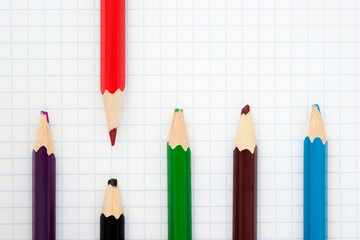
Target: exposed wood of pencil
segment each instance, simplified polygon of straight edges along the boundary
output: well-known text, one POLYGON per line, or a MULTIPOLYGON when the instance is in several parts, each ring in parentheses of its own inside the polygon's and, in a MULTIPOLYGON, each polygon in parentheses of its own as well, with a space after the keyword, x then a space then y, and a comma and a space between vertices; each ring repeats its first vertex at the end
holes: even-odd
POLYGON ((123 209, 120 196, 119 190, 116 184, 116 186, 115 186, 108 184, 106 189, 105 194, 103 205, 102 212, 105 216, 106 217, 113 216, 118 219, 123 212, 123 209))
POLYGON ((47 151, 48 155, 54 153, 54 150, 52 138, 50 127, 48 120, 48 118, 47 113, 43 112, 40 115, 40 119, 37 131, 37 133, 34 145, 34 150, 36 151, 40 150, 38 149, 43 146, 47 148, 47 151))
POLYGON ((257 237, 257 150, 256 141, 250 108, 247 104, 243 109, 240 119, 235 148, 233 152, 233 240, 255 240, 257 237))
POLYGON ((316 137, 319 137, 325 145, 327 138, 323 122, 321 114, 318 106, 313 104, 308 125, 308 131, 307 133, 312 143, 316 137))
POLYGON ((236 137, 235 146, 234 148, 238 148, 240 152, 241 150, 247 149, 252 153, 254 153, 254 151, 256 144, 256 140, 253 123, 253 119, 251 111, 249 106, 247 104, 243 109, 240 117, 237 135, 236 137))
POLYGON ((168 142, 170 146, 174 149, 176 146, 181 145, 185 151, 189 148, 188 136, 187 135, 186 126, 184 118, 184 115, 182 110, 176 109, 173 115, 170 132, 168 142))
POLYGON ((100 218, 100 240, 124 240, 125 233, 124 229, 125 217, 124 219, 123 209, 120 197, 119 189, 118 188, 116 179, 110 179, 107 186, 104 199, 101 217, 100 218))
POLYGON ((111 145, 114 146, 115 142, 118 125, 119 120, 119 116, 122 103, 123 96, 123 92, 118 89, 115 93, 111 94, 106 89, 103 95, 104 106, 107 122, 108 129, 111 142, 111 145))

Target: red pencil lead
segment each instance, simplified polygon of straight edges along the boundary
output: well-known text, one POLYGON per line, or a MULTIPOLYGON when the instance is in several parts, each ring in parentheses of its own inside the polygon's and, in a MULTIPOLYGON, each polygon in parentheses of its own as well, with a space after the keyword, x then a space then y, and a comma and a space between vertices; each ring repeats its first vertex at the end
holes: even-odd
POLYGON ((110 141, 111 139, 111 145, 113 146, 115 145, 115 141, 117 132, 117 128, 113 128, 110 132, 109 130, 110 141))
POLYGON ((241 114, 245 114, 245 116, 248 112, 249 114, 250 108, 250 107, 251 106, 247 105, 245 106, 244 106, 241 112, 241 114))

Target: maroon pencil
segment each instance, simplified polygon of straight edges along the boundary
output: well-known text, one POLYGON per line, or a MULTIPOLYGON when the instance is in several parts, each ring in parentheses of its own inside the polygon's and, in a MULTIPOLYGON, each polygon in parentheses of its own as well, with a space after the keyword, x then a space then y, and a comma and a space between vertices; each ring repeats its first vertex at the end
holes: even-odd
POLYGON ((257 148, 252 116, 249 105, 247 105, 242 109, 233 155, 233 240, 257 240, 257 148))

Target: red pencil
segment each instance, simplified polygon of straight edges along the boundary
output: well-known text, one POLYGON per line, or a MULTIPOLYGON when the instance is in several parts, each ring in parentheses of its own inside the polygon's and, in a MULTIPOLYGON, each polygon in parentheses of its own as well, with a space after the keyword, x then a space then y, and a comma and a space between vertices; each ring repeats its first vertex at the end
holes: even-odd
POLYGON ((103 96, 104 105, 109 133, 112 147, 115 143, 115 142, 119 118, 119 114, 122 102, 123 92, 125 88, 125 0, 101 0, 101 93, 103 96))

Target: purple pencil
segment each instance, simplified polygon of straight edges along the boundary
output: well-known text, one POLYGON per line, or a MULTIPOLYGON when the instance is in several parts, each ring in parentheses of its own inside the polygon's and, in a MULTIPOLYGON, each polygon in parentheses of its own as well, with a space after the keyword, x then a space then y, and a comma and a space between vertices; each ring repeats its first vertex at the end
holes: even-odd
POLYGON ((56 186, 55 182, 56 168, 56 162, 53 145, 49 122, 48 113, 43 111, 40 113, 40 122, 37 130, 37 134, 32 155, 33 181, 32 180, 33 188, 33 240, 55 240, 56 238, 55 216, 56 208, 56 186))

